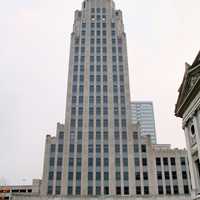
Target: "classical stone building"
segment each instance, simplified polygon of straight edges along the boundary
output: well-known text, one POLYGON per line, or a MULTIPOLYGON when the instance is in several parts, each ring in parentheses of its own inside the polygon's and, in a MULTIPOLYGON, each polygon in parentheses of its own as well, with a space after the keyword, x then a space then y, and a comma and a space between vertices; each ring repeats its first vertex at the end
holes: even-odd
POLYGON ((183 120, 183 127, 185 134, 187 144, 189 164, 191 173, 192 187, 193 191, 192 195, 195 199, 197 195, 200 200, 200 51, 192 65, 186 63, 185 67, 185 72, 184 76, 183 81, 179 90, 179 95, 176 106, 175 113, 177 117, 181 117, 183 120))

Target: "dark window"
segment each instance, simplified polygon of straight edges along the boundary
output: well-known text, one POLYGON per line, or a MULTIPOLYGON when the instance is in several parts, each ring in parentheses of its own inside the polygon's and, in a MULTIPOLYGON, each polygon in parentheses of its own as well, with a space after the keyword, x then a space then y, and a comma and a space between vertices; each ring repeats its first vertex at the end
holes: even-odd
POLYGON ((108 172, 104 172, 104 180, 107 181, 109 180, 109 173, 108 172))
POLYGON ((140 172, 136 172, 135 175, 136 180, 140 180, 140 172))
POLYGON ((144 172, 143 174, 143 178, 144 180, 148 180, 148 172, 144 172))
POLYGON ((162 180, 162 172, 161 171, 157 171, 157 178, 158 180, 162 180))
POLYGON ((62 158, 58 158, 57 161, 57 166, 62 166, 62 158))
POLYGON ((81 172, 76 172, 76 180, 81 180, 81 172))
POLYGON ((184 185, 184 194, 189 194, 189 186, 188 185, 184 185))
POLYGON ((121 187, 116 187, 116 193, 117 195, 121 195, 121 187))
POLYGON ((59 135, 59 139, 62 140, 64 139, 64 132, 60 132, 59 135))
POLYGON ((89 186, 91 187, 88 187, 88 195, 92 195, 93 193, 93 187, 89 186))
POLYGON ((49 161, 49 165, 51 166, 55 166, 54 165, 55 158, 53 158, 51 157, 49 161))
POLYGON ((141 195, 141 187, 140 186, 136 186, 136 193, 137 195, 141 195))
POLYGON ((115 164, 116 166, 120 166, 120 158, 115 158, 115 164))
POLYGON ((163 163, 166 167, 168 164, 168 158, 164 157, 166 158, 163 158, 163 163))
POLYGON ((161 158, 156 158, 156 165, 159 166, 161 165, 161 158))
POLYGON ((51 148, 49 149, 51 149, 51 153, 54 153, 55 151, 56 145, 55 144, 51 144, 51 148))
POLYGON ((173 186, 174 194, 179 194, 179 189, 177 185, 175 185, 173 186))
POLYGON ((139 145, 138 144, 134 144, 134 152, 137 153, 139 152, 139 145))
POLYGON ((109 159, 108 158, 104 158, 104 167, 110 166, 109 165, 109 159))
POLYGON ((146 153, 146 145, 141 145, 141 151, 144 153, 146 153))
POLYGON ((53 180, 54 174, 54 172, 49 172, 49 177, 48 178, 49 180, 53 180))
POLYGON ((109 187, 104 187, 104 195, 109 195, 109 187))
POLYGON ((96 187, 96 195, 100 195, 101 193, 101 187, 96 187))
POLYGON ((129 180, 129 177, 128 172, 124 172, 124 180, 127 181, 129 180))
POLYGON ((116 172, 116 179, 117 181, 121 180, 121 176, 120 172, 116 172))
POLYGON ((175 180, 177 179, 177 175, 176 171, 172 171, 172 179, 175 180))
POLYGON ((183 179, 187 179, 187 172, 186 171, 182 171, 182 177, 183 179))
POLYGON ((171 164, 173 166, 177 165, 176 164, 175 158, 171 157, 173 158, 170 158, 171 164))
POLYGON ((165 173, 165 180, 169 180, 170 178, 169 172, 167 171, 165 171, 164 175, 165 173))
POLYGON ((70 185, 68 188, 68 195, 72 195, 73 193, 73 189, 70 185))
POLYGON ((147 166, 147 158, 143 158, 142 161, 143 166, 147 166))
POLYGON ((92 181, 93 179, 93 172, 88 172, 88 180, 92 181))
POLYGON ((181 162, 181 165, 186 165, 186 162, 184 157, 182 157, 180 158, 181 162))
POLYGON ((158 186, 158 194, 160 195, 164 194, 163 187, 164 186, 158 186))
POLYGON ((124 187, 124 195, 129 195, 129 187, 124 187))
POLYGON ((168 184, 166 187, 166 194, 171 194, 171 188, 168 184))
POLYGON ((56 177, 57 180, 61 180, 62 176, 62 172, 57 172, 56 177))
POLYGON ((52 186, 48 186, 48 193, 47 191, 48 195, 52 195, 53 191, 53 187, 52 186))
POLYGON ((56 195, 59 195, 61 192, 61 186, 56 186, 56 195))
POLYGON ((68 175, 68 180, 72 181, 73 179, 73 172, 69 172, 68 175))
POLYGON ((137 158, 133 159, 135 160, 135 166, 140 166, 140 162, 139 158, 137 158))
POLYGON ((149 194, 149 187, 148 186, 144 186, 144 194, 147 195, 149 194))
POLYGON ((80 195, 81 191, 81 187, 77 186, 76 189, 76 195, 80 195))

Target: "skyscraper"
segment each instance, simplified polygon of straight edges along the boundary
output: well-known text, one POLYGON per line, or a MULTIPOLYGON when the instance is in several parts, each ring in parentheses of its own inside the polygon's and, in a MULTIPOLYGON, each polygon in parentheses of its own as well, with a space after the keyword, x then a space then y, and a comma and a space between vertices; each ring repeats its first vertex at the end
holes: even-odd
POLYGON ((64 185, 61 193, 70 195, 74 194, 78 195, 107 194, 116 194, 116 189, 115 185, 117 185, 117 190, 123 194, 127 194, 132 193, 129 186, 132 181, 128 180, 132 173, 131 162, 128 164, 129 157, 128 152, 133 150, 129 148, 131 128, 130 113, 130 98, 126 38, 123 25, 122 12, 119 10, 115 10, 115 6, 113 0, 85 0, 82 5, 82 11, 75 11, 75 18, 71 40, 67 99, 66 108, 64 151, 64 155, 62 181, 64 185), (116 174, 120 174, 121 180, 116 183, 116 174))
POLYGON ((66 106, 65 125, 57 123, 57 133, 55 138, 47 134, 46 141, 42 185, 40 195, 47 199, 47 196, 65 196, 70 199, 71 196, 87 197, 109 195, 113 197, 117 195, 124 196, 148 195, 151 200, 158 195, 172 195, 179 194, 189 200, 190 187, 189 172, 187 168, 187 157, 185 151, 175 151, 165 147, 157 147, 153 145, 148 137, 143 137, 139 132, 138 124, 134 125, 131 121, 131 111, 128 66, 126 36, 124 29, 121 10, 116 10, 113 0, 84 0, 82 6, 82 11, 75 11, 75 18, 71 40, 67 97, 66 106), (184 180, 179 173, 175 181, 169 179, 170 168, 174 171, 183 171, 185 176, 184 180), (168 172, 165 180, 157 179, 157 171, 164 176, 164 169, 168 172), (170 157, 173 157, 173 163, 177 162, 177 167, 170 165, 170 157), (185 162, 181 170, 181 157, 185 162), (159 158, 160 162, 156 167, 156 159, 159 158), (172 191, 173 183, 176 189, 172 191), (182 188, 185 182, 185 190, 182 188))
POLYGON ((135 102, 131 102, 131 115, 132 123, 136 124, 139 123, 140 125, 140 131, 141 135, 145 136, 146 135, 150 136, 152 143, 155 144, 157 143, 156 133, 155 124, 154 112, 153 108, 153 104, 152 102, 142 101, 133 101, 135 102))

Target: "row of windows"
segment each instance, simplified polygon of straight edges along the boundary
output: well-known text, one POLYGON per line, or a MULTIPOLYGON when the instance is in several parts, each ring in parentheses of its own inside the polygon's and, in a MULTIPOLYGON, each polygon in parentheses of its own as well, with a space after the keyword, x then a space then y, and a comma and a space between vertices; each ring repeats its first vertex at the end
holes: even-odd
MULTIPOLYGON (((56 175, 56 180, 61 180, 62 176, 62 172, 57 172, 56 175)), ((48 178, 49 180, 53 180, 54 178, 54 172, 52 171, 49 172, 49 177, 48 178)))
MULTIPOLYGON (((94 38, 96 32, 96 36, 99 37, 100 37, 102 33, 103 36, 107 36, 107 31, 105 30, 100 31, 102 30, 96 30, 98 31, 91 30, 90 34, 92 38, 92 35, 94 38)), ((86 30, 82 30, 81 33, 82 37, 86 36, 86 30)), ((115 37, 116 35, 116 31, 112 30, 111 32, 111 36, 115 37)))
MULTIPOLYGON (((50 152, 53 153, 55 153, 56 148, 56 144, 51 144, 50 148, 50 152)), ((59 153, 63 152, 63 144, 58 144, 58 152, 61 152, 59 153)), ((64 136, 64 132, 62 135, 62 138, 59 138, 63 140, 64 136)), ((60 135, 60 137, 61 137, 61 136, 60 135)))
MULTIPOLYGON (((171 166, 175 166, 176 165, 176 161, 174 157, 169 158, 165 157, 163 159, 163 164, 164 166, 168 166, 169 164, 169 159, 170 161, 171 166)), ((186 165, 186 161, 184 157, 181 157, 180 159, 181 165, 185 166, 186 165)), ((161 158, 157 157, 159 158, 156 158, 156 164, 157 166, 161 166, 161 158)))
MULTIPOLYGON (((172 190, 170 185, 166 185, 165 188, 166 194, 170 195, 171 193, 172 195, 172 190)), ((189 194, 190 193, 189 188, 189 186, 187 185, 185 185, 183 186, 184 194, 189 194)), ((173 188, 174 195, 175 194, 179 194, 179 189, 178 185, 174 185, 173 188)), ((158 194, 160 194, 160 195, 164 194, 164 190, 163 186, 158 186, 158 194)))
MULTIPOLYGON (((169 171, 165 171, 164 174, 165 180, 169 180, 170 178, 170 172, 169 171)), ((171 173, 172 177, 173 180, 177 180, 177 172, 176 171, 172 171, 171 173)), ((182 171, 182 177, 184 180, 188 179, 187 172, 186 171, 182 171)), ((157 178, 158 180, 162 180, 162 173, 163 172, 159 171, 157 173, 157 178)))

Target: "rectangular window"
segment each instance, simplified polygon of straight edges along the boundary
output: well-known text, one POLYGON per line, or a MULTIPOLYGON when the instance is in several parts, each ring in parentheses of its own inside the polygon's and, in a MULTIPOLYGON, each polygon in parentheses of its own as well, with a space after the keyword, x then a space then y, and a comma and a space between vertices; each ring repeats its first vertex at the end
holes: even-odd
POLYGON ((165 180, 169 180, 170 178, 169 172, 167 171, 165 171, 164 175, 165 173, 165 180))
POLYGON ((166 167, 168 164, 168 158, 164 157, 163 159, 163 163, 166 167))
POLYGON ((80 195, 81 191, 81 187, 77 186, 76 189, 76 195, 80 195))
POLYGON ((143 166, 147 166, 147 158, 143 158, 142 161, 143 166))
POLYGON ((62 172, 57 172, 56 176, 56 180, 61 180, 62 176, 62 172))
POLYGON ((161 158, 156 158, 156 164, 157 166, 161 166, 161 158))
POLYGON ((49 180, 53 180, 54 176, 54 172, 49 172, 49 177, 48 178, 49 180))
POLYGON ((148 186, 144 186, 144 195, 148 195, 149 193, 149 187, 148 186))
POLYGON ((142 153, 146 153, 146 145, 141 145, 141 149, 142 153))
POLYGON ((121 195, 121 187, 116 187, 116 193, 117 195, 121 195))
POLYGON ((173 166, 177 165, 176 164, 175 158, 171 157, 170 159, 172 167, 173 166))
POLYGON ((136 193, 137 195, 141 195, 141 187, 140 186, 136 186, 136 193))

